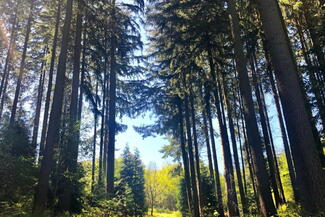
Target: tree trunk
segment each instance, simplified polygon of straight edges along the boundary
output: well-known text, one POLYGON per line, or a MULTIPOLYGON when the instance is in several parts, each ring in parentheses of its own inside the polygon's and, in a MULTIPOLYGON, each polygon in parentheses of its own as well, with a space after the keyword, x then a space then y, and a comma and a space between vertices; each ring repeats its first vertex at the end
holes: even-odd
POLYGON ((191 191, 190 174, 188 158, 188 154, 186 150, 185 143, 186 143, 184 135, 184 130, 183 115, 183 111, 182 106, 181 99, 178 98, 178 105, 179 121, 180 139, 182 155, 183 162, 184 168, 185 179, 187 196, 188 200, 188 204, 190 212, 191 213, 193 213, 193 199, 191 191))
MULTIPOLYGON (((203 131, 204 133, 207 150, 208 157, 209 173, 210 176, 213 180, 214 178, 213 164, 212 159, 211 148, 208 129, 207 115, 205 110, 203 107, 202 111, 203 123, 203 131)), ((200 90, 200 97, 202 101, 202 105, 204 105, 205 102, 203 94, 203 87, 201 87, 200 90)))
POLYGON ((267 172, 264 159, 261 140, 258 129, 252 96, 251 87, 249 81, 248 74, 246 66, 246 61, 245 56, 243 52, 243 44, 240 36, 240 32, 239 19, 236 9, 236 5, 234 0, 229 0, 229 10, 231 17, 231 25, 234 42, 234 46, 236 66, 239 76, 239 81, 240 91, 242 95, 244 111, 244 116, 246 124, 248 140, 248 143, 251 148, 254 170, 256 175, 260 208, 263 216, 271 216, 276 214, 276 210, 273 201, 267 177, 267 172))
POLYGON ((238 87, 237 93, 238 92, 237 97, 238 95, 239 107, 239 120, 240 120, 244 139, 243 144, 244 142, 243 147, 245 150, 248 164, 249 168, 250 178, 251 178, 252 186, 254 193, 254 197, 257 204, 259 204, 259 200, 257 194, 257 188, 255 180, 255 173, 254 168, 252 164, 252 159, 249 147, 247 134, 247 130, 246 130, 244 118, 243 113, 243 108, 242 101, 239 89, 238 87))
POLYGON ((110 53, 110 72, 109 85, 110 83, 109 92, 109 105, 108 128, 108 139, 109 143, 108 145, 107 166, 107 192, 108 198, 112 198, 114 195, 114 182, 115 148, 116 114, 116 90, 117 72, 115 52, 116 52, 116 45, 115 28, 116 23, 115 16, 115 0, 112 0, 112 15, 111 13, 112 21, 112 30, 113 32, 111 36, 110 53))
POLYGON ((205 108, 207 115, 208 122, 211 140, 212 151, 213 159, 215 174, 215 191, 217 195, 217 201, 218 205, 217 209, 220 217, 225 217, 224 212, 222 196, 220 180, 220 176, 219 172, 217 156, 215 139, 214 136, 214 131, 212 121, 212 119, 210 101, 211 96, 210 95, 210 89, 207 83, 205 86, 205 108))
MULTIPOLYGON (((5 63, 2 76, 0 87, 0 100, 4 94, 5 94, 6 90, 4 87, 4 85, 8 77, 9 71, 9 69, 8 71, 10 65, 12 54, 13 51, 16 38, 17 24, 17 10, 18 6, 16 6, 14 17, 11 29, 10 38, 9 44, 6 57, 5 63)), ((1 118, 1 114, 0 112, 0 116, 1 118)))
POLYGON ((78 94, 80 83, 80 72, 81 44, 82 32, 83 10, 83 3, 81 0, 77 0, 78 4, 76 24, 76 28, 74 48, 73 67, 72 87, 70 101, 68 132, 67 145, 62 149, 65 149, 63 156, 63 162, 64 172, 68 174, 68 177, 65 176, 63 182, 63 191, 61 195, 59 195, 58 208, 61 211, 68 211, 72 209, 71 205, 72 195, 76 180, 69 177, 74 177, 77 171, 77 163, 79 143, 79 138, 78 115, 78 94))
POLYGON ((276 172, 274 159, 272 153, 271 145, 270 140, 270 136, 268 133, 266 122, 266 118, 263 109, 261 98, 261 94, 258 86, 258 82, 256 76, 257 73, 255 67, 252 57, 251 57, 249 62, 250 62, 252 73, 253 83, 255 91, 256 100, 258 104, 258 110, 263 134, 264 142, 269 168, 269 178, 271 182, 272 187, 275 200, 277 207, 284 203, 281 198, 279 192, 279 188, 277 184, 276 176, 276 172))
MULTIPOLYGON (((199 150, 198 146, 198 142, 196 126, 196 121, 195 112, 194 99, 193 95, 194 95, 192 87, 192 84, 188 84, 190 85, 190 93, 189 97, 190 101, 190 110, 192 123, 193 141, 195 153, 194 154, 195 160, 196 176, 197 182, 198 196, 200 207, 199 205, 200 210, 202 206, 202 194, 201 182, 200 165, 199 150)), ((200 212, 201 214, 201 209, 200 212)))
POLYGON ((7 55, 5 63, 4 70, 1 82, 0 89, 0 119, 1 119, 3 111, 4 104, 6 95, 7 85, 8 87, 9 77, 10 72, 12 65, 11 67, 12 56, 15 45, 15 43, 17 35, 17 26, 18 26, 17 22, 17 18, 16 13, 17 15, 17 10, 18 6, 16 6, 15 15, 12 28, 10 41, 9 44, 7 55))
POLYGON ((277 89, 275 83, 272 71, 271 64, 269 60, 269 58, 267 50, 265 50, 265 57, 267 64, 267 71, 271 86, 272 92, 276 107, 278 120, 279 122, 285 153, 288 166, 289 173, 292 186, 294 194, 295 201, 299 203, 299 195, 297 190, 296 177, 295 170, 291 153, 291 151, 288 138, 286 128, 285 130, 285 125, 283 117, 282 110, 280 103, 277 89))
POLYGON ((71 24, 73 0, 67 0, 66 15, 64 23, 62 41, 57 71, 56 81, 50 118, 48 131, 47 135, 46 144, 40 170, 39 180, 34 200, 34 204, 33 211, 37 213, 38 212, 42 212, 46 209, 47 203, 47 196, 49 185, 49 178, 52 168, 54 150, 54 146, 58 143, 59 133, 62 111, 63 99, 65 84, 65 77, 67 56, 67 52, 69 41, 69 37, 71 24))
MULTIPOLYGON (((308 67, 307 72, 309 79, 311 83, 311 89, 315 96, 316 102, 318 108, 319 114, 323 127, 323 132, 325 132, 325 101, 324 94, 323 90, 321 90, 325 88, 317 81, 315 74, 314 66, 308 54, 307 47, 304 36, 303 35, 302 29, 300 25, 297 25, 297 31, 300 39, 300 43, 302 48, 304 59, 308 67)), ((321 152, 320 156, 321 160, 324 156, 321 152)), ((296 21, 297 23, 297 18, 296 21)))
POLYGON ((223 73, 219 73, 221 74, 221 78, 223 85, 223 89, 224 99, 226 104, 226 108, 228 113, 228 120, 230 133, 232 142, 232 146, 235 164, 236 173, 237 177, 238 184, 240 196, 243 209, 243 213, 245 214, 248 212, 247 207, 247 203, 242 180, 241 171, 239 161, 237 144, 236 142, 235 129, 232 116, 233 115, 232 106, 230 105, 228 93, 229 90, 226 87, 225 78, 223 73))
POLYGON ((25 69, 25 64, 27 51, 28 45, 31 29, 33 17, 34 4, 34 0, 31 1, 31 2, 28 20, 26 26, 26 30, 24 42, 23 49, 20 66, 17 83, 16 87, 15 94, 12 107, 10 119, 10 125, 14 124, 16 115, 19 98, 21 86, 21 81, 22 83, 23 76, 25 69))
POLYGON ((317 24, 315 13, 315 2, 313 1, 307 0, 303 0, 302 3, 303 12, 310 35, 313 45, 312 53, 313 52, 314 52, 316 56, 321 70, 323 74, 324 79, 325 77, 325 61, 323 49, 321 43, 321 39, 322 35, 320 35, 317 31, 317 27, 319 27, 317 24))
MULTIPOLYGON (((79 93, 78 106, 78 120, 80 123, 82 115, 83 99, 84 87, 85 79, 86 61, 86 26, 82 28, 84 29, 83 33, 83 37, 82 54, 81 72, 80 79, 79 93)), ((78 133, 79 133, 78 137, 80 137, 80 125, 79 128, 78 133)), ((97 98, 97 93, 96 96, 97 98)))
MULTIPOLYGON (((103 155, 103 171, 107 171, 107 162, 108 150, 109 142, 108 133, 109 135, 108 129, 107 122, 109 115, 109 109, 107 105, 105 109, 105 115, 106 119, 104 130, 104 138, 103 155)), ((109 105, 109 94, 106 94, 105 104, 108 105, 109 105)), ((109 87, 109 81, 107 81, 107 87, 109 87)), ((108 59, 107 62, 108 64, 108 59)))
POLYGON ((96 99, 95 101, 96 105, 96 109, 94 109, 94 133, 93 144, 92 161, 92 175, 91 188, 91 192, 94 193, 95 179, 96 160, 96 148, 97 130, 97 122, 98 120, 97 109, 98 97, 97 99, 98 91, 98 81, 96 81, 96 99))
POLYGON ((50 106, 52 89, 52 85, 54 68, 55 63, 57 46, 58 40, 58 34, 60 21, 61 13, 61 1, 63 0, 58 0, 58 10, 57 8, 55 27, 53 41, 51 55, 50 65, 48 82, 47 91, 45 102, 45 104, 43 122, 41 137, 40 148, 40 152, 39 156, 43 155, 45 139, 46 139, 47 129, 48 119, 50 106))
MULTIPOLYGON (((190 168, 191 176, 191 180, 193 195, 193 216, 195 217, 199 217, 200 215, 199 195, 198 192, 196 176, 195 167, 194 157, 193 148, 193 144, 191 132, 190 112, 189 109, 189 98, 187 93, 185 93, 185 97, 184 101, 185 107, 185 119, 186 129, 188 148, 189 156, 190 168)), ((186 90, 186 82, 185 77, 184 75, 183 82, 185 88, 186 90)))
POLYGON ((209 48, 208 53, 208 57, 210 72, 213 82, 219 83, 215 85, 217 86, 214 90, 215 101, 215 105, 217 110, 217 117, 221 136, 223 155, 225 175, 226 180, 227 194, 227 203, 230 216, 238 216, 239 212, 234 179, 233 166, 231 154, 229 141, 226 123, 224 109, 219 97, 221 97, 221 86, 218 79, 217 78, 211 50, 209 48))
POLYGON ((257 0, 268 44, 278 83, 279 91, 287 126, 288 134, 292 148, 292 153, 296 168, 296 174, 302 207, 307 211, 311 213, 316 213, 325 210, 324 203, 325 186, 324 175, 322 170, 320 160, 315 145, 316 144, 311 125, 308 119, 308 114, 306 109, 302 92, 300 88, 296 64, 291 51, 287 34, 283 28, 282 17, 276 0, 257 0))
POLYGON ((268 112, 266 107, 266 103, 263 91, 261 85, 261 83, 259 83, 259 88, 260 90, 262 103, 263 109, 265 116, 267 128, 270 139, 272 153, 275 165, 276 176, 277 184, 279 188, 279 192, 281 197, 281 201, 282 199, 283 203, 286 203, 286 200, 282 183, 282 179, 281 181, 279 166, 277 156, 275 149, 274 141, 273 140, 272 131, 269 119, 268 112))
MULTIPOLYGON (((39 124, 41 111, 42 102, 44 85, 45 77, 45 60, 43 60, 41 66, 41 73, 39 81, 37 98, 35 114, 34 121, 33 132, 32 139, 32 143, 37 149, 37 140, 39 128, 39 124)), ((46 53, 46 48, 44 53, 46 53)))
POLYGON ((217 111, 217 117, 219 125, 221 136, 223 155, 225 175, 226 181, 227 197, 227 201, 229 216, 239 216, 239 212, 236 192, 235 185, 232 159, 228 134, 223 105, 221 99, 222 95, 221 90, 221 85, 219 81, 216 77, 215 68, 213 63, 212 56, 211 52, 209 52, 209 56, 210 68, 213 80, 218 83, 216 90, 214 92, 215 100, 215 104, 217 111))
POLYGON ((245 166, 245 162, 243 152, 242 140, 241 139, 239 125, 238 121, 239 117, 238 118, 236 121, 236 126, 238 137, 240 152, 241 157, 242 173, 243 178, 244 192, 245 197, 247 194, 247 186, 246 177, 245 166))
POLYGON ((105 114, 106 108, 106 98, 108 85, 106 85, 107 83, 107 77, 106 70, 104 70, 104 78, 102 90, 103 94, 102 101, 101 122, 100 141, 99 161, 99 167, 98 180, 98 184, 99 186, 103 184, 103 158, 104 140, 106 124, 106 118, 105 114))

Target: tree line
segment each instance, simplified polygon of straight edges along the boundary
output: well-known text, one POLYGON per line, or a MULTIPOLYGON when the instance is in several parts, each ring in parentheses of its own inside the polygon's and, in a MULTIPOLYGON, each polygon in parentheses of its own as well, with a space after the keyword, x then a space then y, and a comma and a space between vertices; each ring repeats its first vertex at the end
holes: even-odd
MULTIPOLYGON (((148 111, 155 115, 157 121, 151 125, 137 126, 136 130, 144 136, 159 134, 168 136, 170 143, 161 151, 183 165, 179 172, 184 178, 184 188, 187 214, 195 217, 213 215, 205 212, 207 183, 211 184, 213 192, 208 193, 214 210, 221 216, 241 216, 250 214, 250 203, 256 204, 261 216, 277 216, 277 208, 287 203, 279 167, 277 151, 283 145, 295 202, 301 207, 303 215, 321 215, 324 211, 325 179, 324 175, 325 109, 324 83, 325 79, 324 44, 324 2, 308 0, 297 1, 285 0, 225 1, 199 0, 169 1, 63 0, 50 1, 28 0, 5 0, 0 3, 1 16, 0 31, 0 91, 1 153, 6 164, 2 173, 9 179, 2 179, 1 199, 17 202, 24 197, 35 215, 41 215, 49 210, 57 215, 64 212, 77 213, 81 211, 80 189, 82 172, 79 160, 83 157, 82 148, 88 146, 92 162, 90 206, 97 206, 93 199, 105 192, 104 201, 113 201, 120 195, 115 170, 115 134, 125 131, 127 126, 117 122, 120 116, 134 117, 148 111), (282 141, 276 140, 273 129, 279 129, 282 141), (15 177, 26 184, 16 188, 15 177), (141 37, 145 34, 149 35, 146 45, 141 37), (208 178, 205 174, 204 163, 208 166, 208 178), (250 188, 253 192, 251 202, 249 194, 250 188), (220 154, 224 165, 219 165, 220 154), (275 115, 276 125, 270 119, 275 115), (218 148, 219 142, 222 150, 219 154, 218 148), (208 158, 204 162, 204 151, 208 158)), ((144 216, 142 212, 134 216, 144 216)))

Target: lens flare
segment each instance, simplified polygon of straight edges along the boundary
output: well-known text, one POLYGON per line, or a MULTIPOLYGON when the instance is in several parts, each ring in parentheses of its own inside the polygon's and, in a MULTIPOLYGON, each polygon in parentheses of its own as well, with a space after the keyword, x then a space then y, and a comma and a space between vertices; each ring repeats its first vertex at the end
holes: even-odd
POLYGON ((8 47, 9 45, 9 39, 8 34, 9 36, 7 29, 6 29, 4 21, 1 18, 0 21, 0 39, 1 39, 0 43, 4 45, 2 46, 8 47))

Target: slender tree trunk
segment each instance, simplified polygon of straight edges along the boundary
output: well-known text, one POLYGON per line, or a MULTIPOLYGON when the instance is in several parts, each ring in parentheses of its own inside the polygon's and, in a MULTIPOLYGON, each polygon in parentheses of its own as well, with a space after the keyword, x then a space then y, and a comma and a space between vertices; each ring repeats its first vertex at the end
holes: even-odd
MULTIPOLYGON (((315 75, 314 66, 307 52, 308 52, 306 46, 305 40, 303 35, 301 26, 297 24, 297 31, 300 39, 300 43, 302 47, 302 50, 305 61, 307 64, 308 68, 307 72, 309 79, 311 83, 311 89, 315 96, 317 105, 319 111, 319 115, 323 125, 323 130, 325 133, 325 107, 324 102, 325 104, 324 98, 324 94, 325 94, 322 90, 322 88, 325 89, 318 82, 315 75)), ((296 21, 297 23, 297 18, 296 21)))
POLYGON ((212 118, 210 102, 210 97, 211 99, 210 93, 210 89, 207 83, 205 86, 205 108, 207 115, 208 122, 211 140, 212 152, 214 166, 215 174, 215 189, 217 196, 217 202, 218 204, 217 209, 220 217, 224 217, 224 211, 223 204, 221 187, 220 180, 220 176, 219 172, 217 156, 215 139, 214 136, 214 131, 212 122, 212 118))
POLYGON ((238 119, 236 121, 236 129, 237 129, 239 145, 241 158, 242 170, 243 181, 244 189, 245 197, 247 194, 247 186, 246 177, 245 166, 245 162, 243 152, 242 142, 240 134, 239 124, 238 122, 239 116, 238 119))
POLYGON ((313 1, 307 0, 303 0, 302 3, 303 11, 306 22, 310 35, 313 45, 313 51, 315 54, 317 58, 320 68, 323 73, 323 77, 325 77, 325 61, 323 49, 321 43, 321 35, 317 31, 317 27, 319 27, 317 24, 315 13, 315 2, 313 1))
POLYGON ((181 99, 178 98, 178 103, 179 123, 180 137, 182 156, 184 168, 185 179, 187 196, 188 200, 188 204, 190 212, 191 213, 193 213, 193 199, 191 190, 190 175, 189 165, 188 158, 188 154, 186 150, 185 143, 186 143, 184 135, 184 130, 183 115, 183 111, 182 106, 181 99))
POLYGON ((104 141, 105 131, 106 123, 105 125, 106 119, 105 113, 106 109, 106 100, 107 88, 108 88, 106 84, 107 83, 106 79, 107 80, 106 70, 104 70, 104 78, 102 90, 103 94, 102 101, 101 118, 101 125, 100 138, 100 142, 99 161, 99 165, 98 184, 99 186, 103 184, 103 157, 104 141))
POLYGON ((237 90, 238 93, 237 93, 239 104, 239 117, 241 124, 244 141, 243 142, 243 148, 245 149, 247 160, 248 163, 250 176, 252 184, 252 189, 253 187, 255 201, 259 204, 259 200, 257 194, 257 188, 255 180, 255 173, 254 168, 252 164, 252 159, 249 147, 247 133, 243 112, 243 106, 239 88, 237 90))
POLYGON ((212 56, 211 50, 209 48, 208 53, 208 58, 210 69, 211 76, 214 82, 218 83, 214 91, 215 100, 215 104, 217 111, 217 117, 219 125, 221 136, 223 155, 225 175, 226 180, 227 194, 227 203, 230 216, 239 216, 239 212, 237 199, 234 178, 233 166, 228 135, 225 117, 223 106, 219 97, 221 97, 221 85, 218 80, 216 76, 215 67, 212 56))
MULTIPOLYGON (((208 160, 209 170, 209 174, 212 179, 214 179, 214 174, 212 158, 211 149, 210 141, 209 136, 208 128, 207 115, 205 110, 203 107, 202 111, 203 123, 203 131, 205 138, 205 140, 207 148, 208 160)), ((201 87, 200 90, 200 97, 202 101, 202 105, 204 105, 205 102, 203 92, 203 87, 201 87)))
MULTIPOLYGON (((229 214, 229 216, 239 216, 239 211, 237 197, 236 193, 234 173, 233 164, 230 147, 229 137, 228 136, 227 125, 224 108, 222 100, 222 95, 220 79, 215 78, 215 75, 213 79, 214 80, 218 79, 217 80, 218 85, 217 86, 217 92, 215 92, 215 103, 217 110, 217 114, 219 126, 221 134, 222 145, 224 165, 225 174, 227 191, 227 202, 229 214)), ((210 68, 213 69, 215 68, 210 68)))
POLYGON ((198 196, 200 207, 199 205, 200 212, 201 214, 202 200, 203 199, 202 196, 201 180, 200 167, 200 162, 199 153, 198 142, 196 126, 196 122, 195 111, 193 92, 192 86, 190 83, 190 93, 189 97, 190 101, 190 110, 192 123, 193 141, 195 153, 194 152, 195 162, 196 174, 197 182, 198 196))
POLYGON ((265 147, 269 169, 269 178, 271 182, 272 187, 275 200, 277 206, 278 206, 284 202, 281 198, 279 192, 279 188, 277 184, 276 176, 276 172, 274 159, 272 153, 271 145, 266 123, 266 118, 263 109, 261 98, 261 94, 258 86, 258 82, 256 76, 257 73, 255 67, 252 57, 251 57, 249 62, 250 62, 252 73, 253 83, 255 91, 256 100, 258 104, 258 110, 260 118, 260 121, 262 129, 265 147))
POLYGON ((94 193, 95 179, 96 160, 96 148, 97 130, 97 123, 98 119, 97 108, 98 100, 97 96, 98 94, 98 80, 96 83, 96 99, 95 101, 96 105, 96 109, 94 109, 94 133, 93 144, 92 161, 92 177, 91 188, 91 192, 94 193))
MULTIPOLYGON (((4 85, 7 79, 9 72, 10 63, 12 58, 12 55, 16 38, 17 24, 17 10, 18 6, 16 6, 14 17, 11 29, 10 39, 7 53, 5 63, 1 81, 0 88, 0 100, 4 94, 5 94, 6 90, 4 87, 4 85)), ((0 116, 1 118, 1 114, 0 112, 0 116)))
POLYGON ((24 42, 23 49, 20 66, 17 83, 16 87, 15 94, 12 107, 10 119, 10 123, 11 125, 14 124, 16 115, 20 92, 22 79, 23 79, 23 75, 25 70, 25 64, 27 51, 28 45, 31 29, 33 17, 34 4, 34 0, 32 0, 30 6, 29 16, 27 21, 25 37, 24 42))
POLYGON ((67 144, 64 148, 63 162, 64 172, 68 172, 69 177, 64 177, 63 184, 63 192, 59 196, 58 207, 60 211, 68 211, 72 209, 71 204, 73 197, 72 193, 77 180, 69 178, 74 177, 77 171, 77 163, 79 143, 79 138, 78 115, 78 94, 80 83, 80 62, 82 46, 81 42, 82 38, 83 7, 83 3, 82 0, 78 0, 77 3, 78 3, 76 25, 75 41, 74 46, 73 68, 72 87, 70 101, 70 103, 68 129, 69 134, 68 135, 67 144))
POLYGON ((264 159, 261 140, 258 129, 252 96, 251 87, 249 81, 248 74, 246 66, 246 61, 245 56, 243 52, 243 44, 240 36, 240 32, 239 19, 236 9, 236 5, 234 0, 229 0, 229 10, 231 17, 231 25, 234 42, 234 46, 236 66, 239 76, 239 81, 240 91, 242 95, 244 110, 244 116, 246 124, 247 129, 248 143, 251 148, 254 170, 256 175, 260 208, 263 216, 271 216, 276 214, 276 210, 273 201, 270 188, 268 182, 267 176, 267 172, 264 159))
POLYGON ((257 0, 268 44, 278 83, 279 91, 287 126, 288 134, 292 148, 292 153, 296 168, 296 174, 302 207, 307 211, 311 213, 317 213, 325 210, 324 203, 325 187, 324 174, 322 170, 320 160, 315 146, 316 142, 313 134, 311 125, 308 119, 308 114, 305 106, 304 99, 299 83, 297 68, 289 43, 288 36, 283 28, 282 17, 276 0, 257 0))
POLYGON ((62 0, 58 0, 58 10, 57 8, 55 27, 53 41, 51 55, 50 65, 48 81, 47 92, 45 102, 42 131, 41 135, 40 150, 40 156, 42 156, 43 155, 44 147, 47 131, 48 119, 50 106, 52 89, 52 85, 54 69, 56 54, 58 39, 58 34, 60 21, 61 13, 61 4, 62 0))
MULTIPOLYGON (((107 106, 106 106, 105 110, 105 114, 106 120, 104 130, 104 139, 103 162, 103 171, 107 171, 107 162, 108 150, 109 142, 108 133, 109 135, 108 129, 107 122, 109 115, 109 110, 107 106)), ((105 104, 108 105, 109 105, 109 94, 106 94, 105 104)), ((109 87, 109 84, 107 80, 107 87, 109 87)))
POLYGON ((272 67, 269 58, 269 54, 266 49, 265 52, 265 59, 267 63, 267 70, 268 76, 271 86, 272 92, 276 107, 278 120, 279 122, 285 153, 289 171, 290 178, 294 194, 295 201, 298 202, 299 200, 299 195, 297 190, 296 177, 294 165, 291 153, 291 150, 284 121, 278 93, 272 71, 272 67))
MULTIPOLYGON (((190 168, 191 176, 191 180, 193 195, 193 216, 195 217, 199 217, 200 215, 200 211, 199 196, 198 192, 196 176, 195 167, 194 157, 193 148, 193 144, 191 132, 191 124, 190 119, 189 102, 188 95, 186 92, 184 101, 185 107, 185 119, 186 129, 188 148, 189 156, 190 168)), ((186 90, 186 82, 185 77, 184 75, 183 82, 186 90)))
POLYGON ((12 66, 11 64, 13 52, 17 35, 17 15, 16 17, 18 7, 16 5, 16 10, 13 24, 9 46, 8 50, 5 64, 4 69, 3 76, 1 81, 0 92, 0 119, 1 119, 3 111, 4 104, 6 96, 6 92, 9 80, 9 76, 12 66))
POLYGON ((114 194, 114 182, 115 148, 115 144, 116 122, 116 88, 117 74, 116 59, 115 54, 116 46, 115 27, 116 23, 115 16, 115 0, 112 0, 112 28, 113 32, 111 37, 110 54, 110 75, 109 82, 110 86, 109 91, 109 106, 108 129, 108 138, 109 142, 108 146, 107 165, 107 190, 108 198, 112 198, 114 194))
POLYGON ((265 116, 267 128, 270 139, 272 153, 275 165, 276 176, 277 184, 279 188, 279 191, 281 199, 284 202, 282 203, 286 203, 286 200, 282 183, 282 179, 281 181, 279 166, 277 156, 275 149, 274 141, 273 140, 272 131, 270 123, 267 109, 266 104, 265 97, 262 88, 261 83, 259 83, 259 87, 258 87, 260 90, 262 103, 263 109, 265 116))
POLYGON ((7 72, 4 79, 5 79, 4 82, 3 93, 0 99, 0 118, 2 117, 3 109, 6 97, 6 92, 9 80, 9 76, 11 69, 12 66, 9 64, 7 71, 7 72))
POLYGON ((40 170, 39 180, 34 200, 34 204, 33 211, 37 213, 38 212, 43 212, 47 205, 47 196, 49 185, 49 178, 52 168, 53 161, 54 147, 58 143, 60 123, 61 123, 62 108, 64 92, 65 82, 65 77, 67 56, 67 52, 69 41, 69 37, 71 24, 73 0, 67 0, 66 15, 64 23, 62 41, 57 71, 56 82, 54 93, 53 101, 50 118, 48 131, 47 135, 46 144, 40 170))
MULTIPOLYGON (((86 27, 87 26, 83 27, 83 37, 82 54, 81 70, 80 81, 79 93, 78 106, 78 121, 81 122, 82 113, 83 101, 84 85, 85 81, 86 65, 86 27)), ((80 127, 79 125, 78 133, 79 133, 78 137, 80 137, 80 127)), ((96 96, 97 98, 97 93, 96 96)))
MULTIPOLYGON (((37 146, 37 140, 39 128, 39 124, 41 111, 42 102, 44 85, 45 77, 45 60, 42 61, 41 69, 41 73, 39 81, 38 90, 36 107, 34 121, 33 131, 32 140, 32 144, 37 146)), ((45 50, 44 54, 46 52, 45 50)))
POLYGON ((226 104, 226 108, 228 113, 228 119, 229 127, 232 143, 233 152, 236 172, 238 184, 240 196, 243 209, 243 213, 245 214, 248 212, 247 207, 247 203, 243 185, 239 161, 237 144, 236 142, 235 129, 232 116, 233 112, 232 111, 232 106, 231 106, 229 101, 228 90, 226 87, 225 78, 223 73, 219 73, 221 74, 221 79, 223 83, 223 89, 224 99, 226 104))
POLYGON ((285 128, 285 124, 283 119, 282 110, 280 105, 278 93, 276 88, 275 83, 272 72, 270 70, 269 72, 269 78, 271 85, 273 96, 275 103, 277 111, 277 114, 281 132, 282 138, 283 143, 286 157, 289 171, 290 178, 294 194, 295 201, 299 201, 299 195, 297 191, 295 170, 293 162, 289 143, 286 130, 285 128))

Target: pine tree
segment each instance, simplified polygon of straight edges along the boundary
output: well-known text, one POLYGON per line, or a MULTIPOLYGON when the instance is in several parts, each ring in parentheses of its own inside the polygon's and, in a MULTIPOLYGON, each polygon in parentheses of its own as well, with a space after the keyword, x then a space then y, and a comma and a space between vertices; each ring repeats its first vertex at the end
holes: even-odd
POLYGON ((122 160, 123 164, 120 173, 120 177, 121 181, 124 185, 128 185, 130 188, 133 196, 134 202, 134 213, 128 213, 128 215, 137 216, 144 216, 147 210, 147 208, 145 204, 145 196, 144 187, 145 189, 144 183, 145 185, 144 178, 144 168, 142 163, 140 157, 138 150, 136 150, 134 154, 130 152, 128 145, 124 150, 122 156, 122 160))

